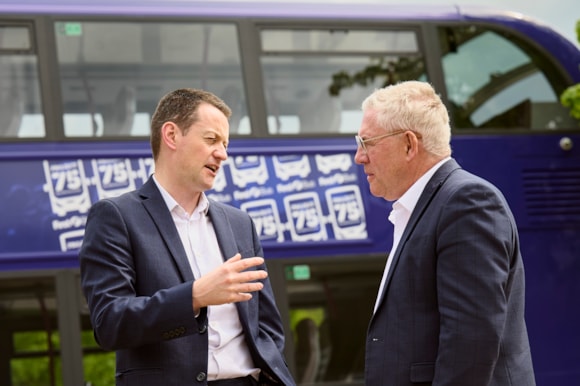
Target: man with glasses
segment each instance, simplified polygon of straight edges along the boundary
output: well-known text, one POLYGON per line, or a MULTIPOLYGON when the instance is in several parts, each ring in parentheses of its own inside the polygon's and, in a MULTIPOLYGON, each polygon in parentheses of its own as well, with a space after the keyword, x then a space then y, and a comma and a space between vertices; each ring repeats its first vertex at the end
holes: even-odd
POLYGON ((356 140, 358 146, 354 162, 363 165, 372 194, 394 203, 389 219, 394 225, 393 246, 388 256, 366 340, 365 381, 366 385, 399 386, 407 385, 534 386, 535 381, 524 315, 524 270, 514 218, 502 193, 490 183, 462 169, 451 156, 449 115, 438 95, 427 82, 408 81, 374 91, 362 104, 363 118, 356 140))

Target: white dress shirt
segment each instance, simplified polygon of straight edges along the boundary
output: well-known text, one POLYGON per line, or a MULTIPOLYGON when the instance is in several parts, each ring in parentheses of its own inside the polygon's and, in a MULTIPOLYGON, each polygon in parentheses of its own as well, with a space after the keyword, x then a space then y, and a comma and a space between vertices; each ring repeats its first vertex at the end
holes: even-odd
MULTIPOLYGON (((256 379, 259 371, 254 365, 244 337, 236 306, 231 303, 217 306, 208 306, 208 341, 209 345, 208 360, 208 380, 225 379, 253 375, 256 379)), ((170 211, 183 245, 193 273, 196 279, 220 266, 224 263, 215 232, 207 214, 209 207, 209 202, 206 195, 202 193, 199 204, 190 216, 157 181, 153 175, 153 179, 157 185, 170 211)))
POLYGON ((392 210, 389 215, 388 219, 394 226, 393 243, 392 248, 388 256, 379 289, 374 309, 375 312, 381 300, 387 276, 394 256, 397 250, 401 237, 415 207, 426 185, 433 175, 450 157, 447 157, 436 164, 431 168, 422 176, 396 201, 392 204, 392 210))

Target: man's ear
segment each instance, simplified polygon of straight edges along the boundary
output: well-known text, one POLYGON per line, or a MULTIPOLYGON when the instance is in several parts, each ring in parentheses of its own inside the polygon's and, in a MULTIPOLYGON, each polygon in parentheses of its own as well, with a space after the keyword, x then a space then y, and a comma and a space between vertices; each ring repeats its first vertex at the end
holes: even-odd
POLYGON ((176 149, 176 143, 178 131, 178 127, 172 122, 165 122, 161 128, 161 137, 162 141, 168 148, 172 149, 176 149))
POLYGON ((411 157, 415 156, 418 152, 419 145, 419 141, 417 137, 413 132, 409 131, 408 130, 405 134, 406 148, 406 152, 407 156, 411 156, 411 157))

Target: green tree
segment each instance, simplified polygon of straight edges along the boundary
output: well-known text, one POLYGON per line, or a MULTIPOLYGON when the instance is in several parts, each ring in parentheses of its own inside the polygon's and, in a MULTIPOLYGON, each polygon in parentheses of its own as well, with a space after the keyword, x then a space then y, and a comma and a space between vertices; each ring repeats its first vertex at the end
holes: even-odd
MULTIPOLYGON (((27 331, 14 334, 14 347, 18 357, 11 360, 11 377, 13 386, 62 386, 62 365, 59 353, 60 345, 60 337, 57 331, 48 335, 46 331, 27 331)), ((100 350, 94 338, 92 330, 84 330, 82 334, 82 345, 85 352, 83 356, 84 374, 86 385, 95 386, 115 386, 115 353, 100 350)))
MULTIPOLYGON (((562 105, 570 109, 570 115, 575 118, 580 120, 580 83, 569 87, 561 94, 560 99, 562 105)), ((576 33, 578 42, 580 43, 580 19, 576 24, 576 33)))
POLYGON ((14 334, 13 338, 15 351, 22 356, 11 360, 12 385, 17 386, 44 386, 53 384, 57 386, 62 385, 61 368, 60 358, 57 353, 60 347, 60 343, 58 333, 48 335, 46 331, 28 331, 14 334))

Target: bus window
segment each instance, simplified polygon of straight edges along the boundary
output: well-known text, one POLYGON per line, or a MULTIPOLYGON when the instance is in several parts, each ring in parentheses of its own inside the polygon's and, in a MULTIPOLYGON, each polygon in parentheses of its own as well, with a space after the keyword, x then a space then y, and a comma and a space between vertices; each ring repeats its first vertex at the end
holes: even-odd
POLYGON ((563 79, 552 79, 559 71, 554 68, 543 55, 537 53, 513 36, 505 36, 497 32, 474 26, 440 29, 443 56, 442 63, 454 127, 458 129, 480 128, 495 129, 553 129, 578 127, 559 101, 559 95, 566 88, 567 82, 563 79))
POLYGON ((356 133, 362 117, 360 102, 375 89, 383 85, 385 80, 393 82, 409 79, 415 79, 424 72, 423 60, 419 50, 415 32, 406 30, 376 31, 363 30, 311 29, 306 30, 265 29, 261 30, 261 58, 268 117, 268 130, 270 134, 341 133, 356 133), (353 85, 341 85, 342 91, 336 95, 329 91, 334 79, 344 74, 349 78, 365 69, 387 64, 391 72, 377 77, 367 78, 353 85))
POLYGON ((40 93, 37 60, 31 36, 31 26, 26 24, 12 24, 8 25, 0 25, 0 137, 12 138, 45 137, 45 130, 40 93))
POLYGON ((90 22, 67 22, 57 22, 55 27, 63 102, 65 137, 103 136, 148 136, 150 117, 160 97, 171 90, 188 87, 206 89, 223 98, 235 112, 230 121, 230 132, 234 134, 242 131, 249 135, 249 120, 245 117, 247 113, 236 29, 234 24, 184 23, 90 22), (248 125, 244 130, 239 127, 242 120, 248 125))

